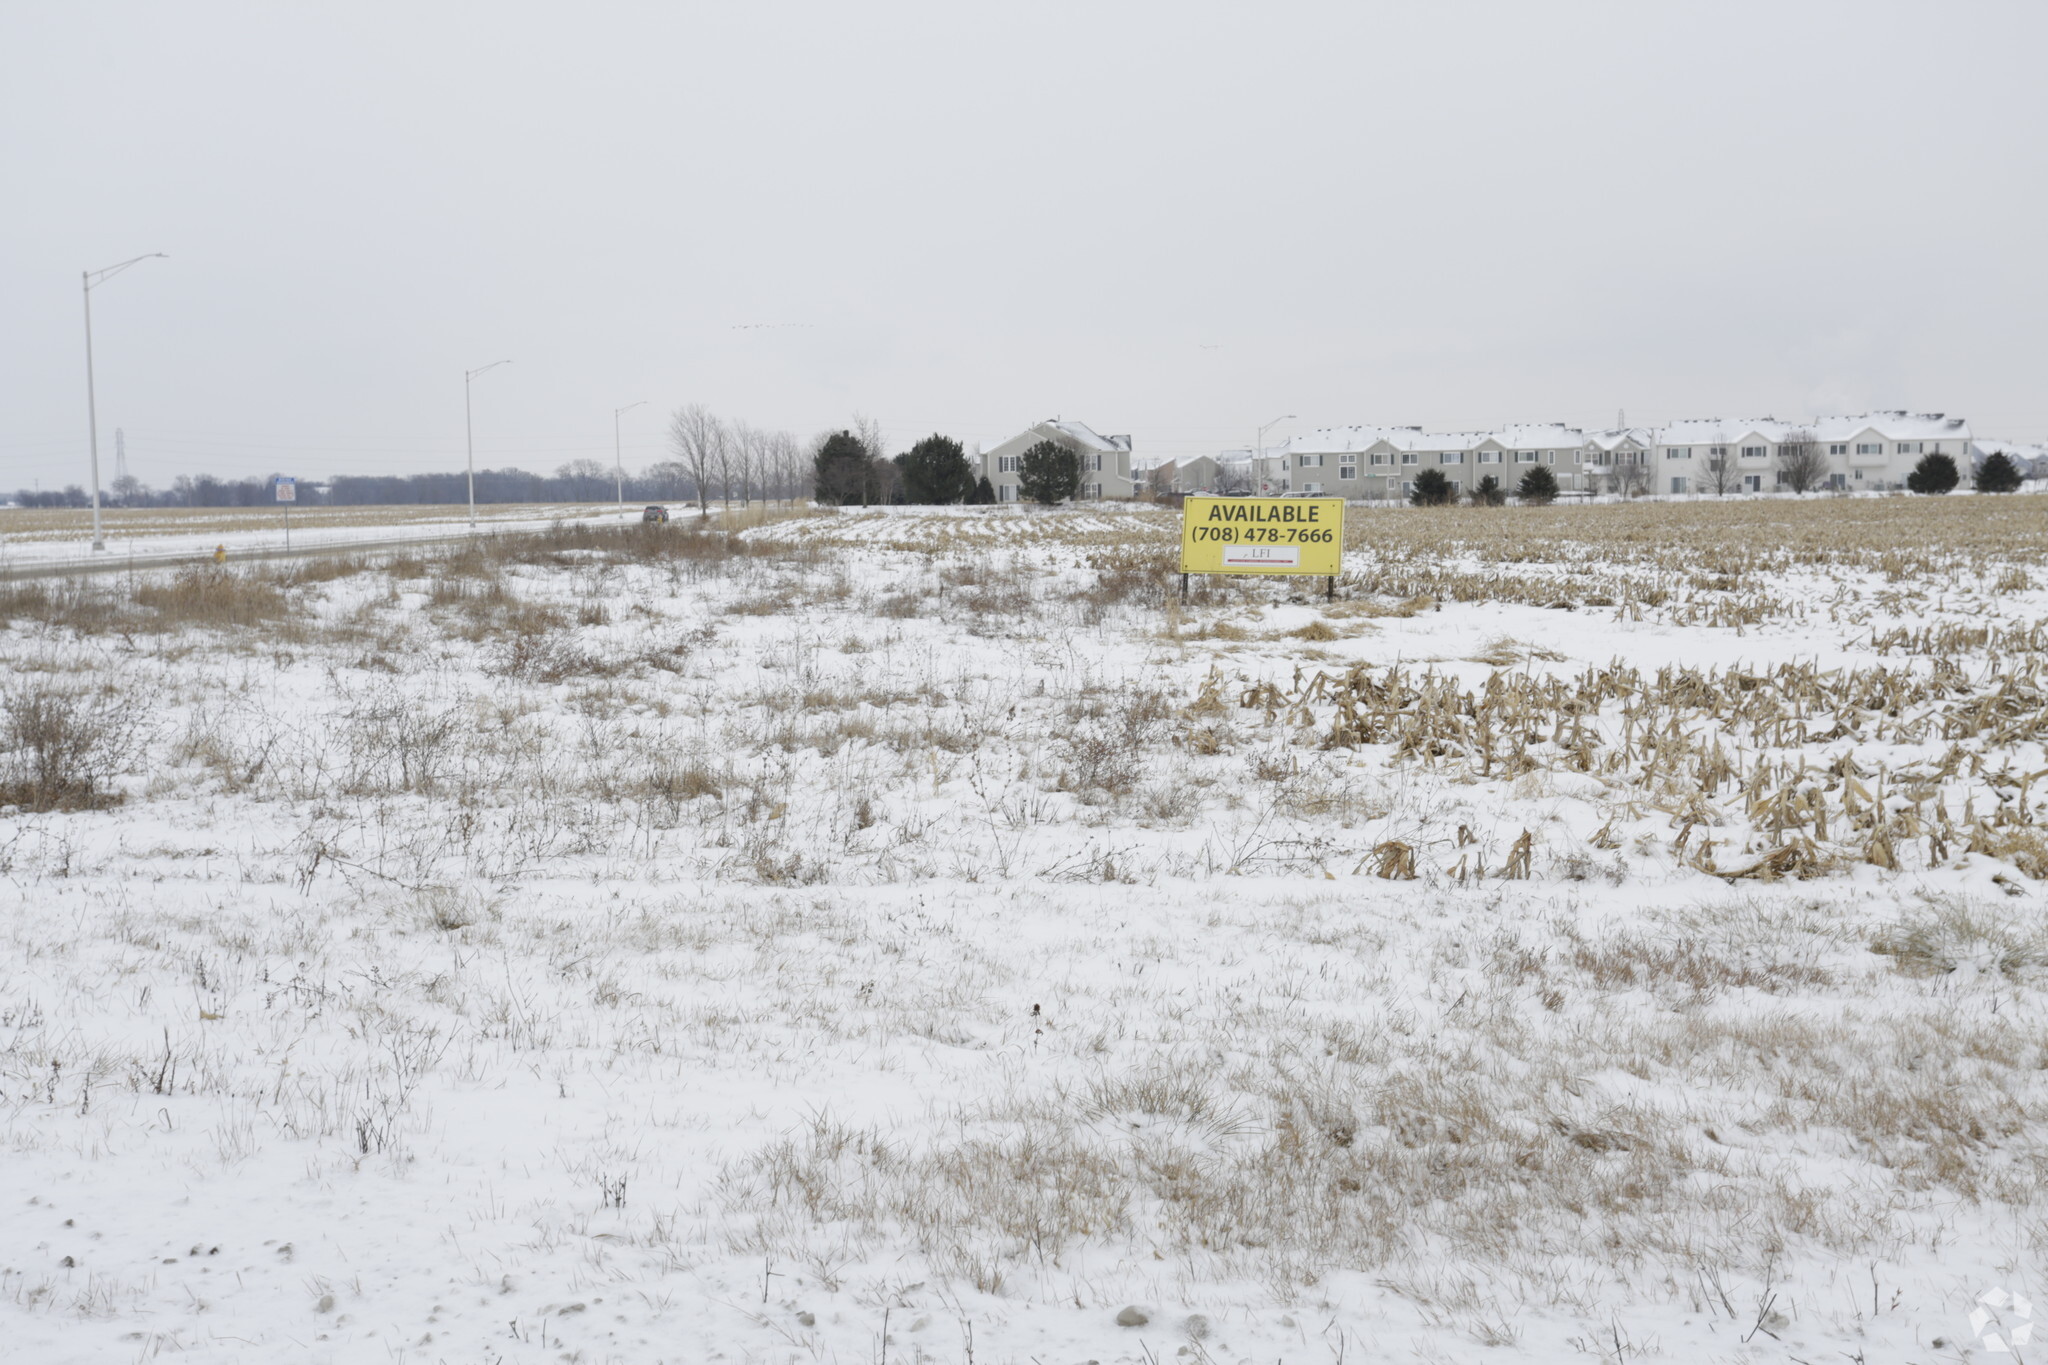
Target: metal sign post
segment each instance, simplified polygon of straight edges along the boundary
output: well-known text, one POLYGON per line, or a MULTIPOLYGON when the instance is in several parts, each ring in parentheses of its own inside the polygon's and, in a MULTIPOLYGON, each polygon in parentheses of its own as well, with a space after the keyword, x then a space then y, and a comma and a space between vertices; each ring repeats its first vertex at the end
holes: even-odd
POLYGON ((275 484, 275 499, 280 504, 284 522, 285 549, 290 549, 289 533, 289 506, 296 501, 296 479, 279 476, 275 484))

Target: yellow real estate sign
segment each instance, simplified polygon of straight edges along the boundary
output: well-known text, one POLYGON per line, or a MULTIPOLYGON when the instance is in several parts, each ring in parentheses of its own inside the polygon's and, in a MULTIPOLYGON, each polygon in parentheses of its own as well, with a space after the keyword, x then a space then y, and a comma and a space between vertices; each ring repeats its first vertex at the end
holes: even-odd
POLYGON ((1189 496, 1183 502, 1181 573, 1230 574, 1285 574, 1335 576, 1341 573, 1344 501, 1341 497, 1233 497, 1189 496))

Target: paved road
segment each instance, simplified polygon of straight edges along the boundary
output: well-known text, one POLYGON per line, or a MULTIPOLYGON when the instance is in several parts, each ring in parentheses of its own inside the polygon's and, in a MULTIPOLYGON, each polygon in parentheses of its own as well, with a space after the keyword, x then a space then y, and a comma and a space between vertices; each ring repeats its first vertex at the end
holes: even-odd
MULTIPOLYGON (((210 549, 146 554, 106 554, 86 559, 71 558, 38 562, 30 560, 0 565, 0 581, 151 570, 212 563, 210 549)), ((339 554, 375 553, 463 540, 473 535, 491 535, 490 528, 475 532, 466 527, 440 534, 343 541, 326 541, 290 547, 276 546, 230 549, 228 565, 339 554)))

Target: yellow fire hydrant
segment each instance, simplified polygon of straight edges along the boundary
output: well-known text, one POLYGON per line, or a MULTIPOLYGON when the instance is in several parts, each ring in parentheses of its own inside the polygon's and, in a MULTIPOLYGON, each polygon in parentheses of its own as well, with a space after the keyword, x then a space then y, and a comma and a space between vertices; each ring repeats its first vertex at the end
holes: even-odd
POLYGON ((227 551, 224 543, 219 543, 212 555, 214 564, 223 565, 227 562, 227 551))

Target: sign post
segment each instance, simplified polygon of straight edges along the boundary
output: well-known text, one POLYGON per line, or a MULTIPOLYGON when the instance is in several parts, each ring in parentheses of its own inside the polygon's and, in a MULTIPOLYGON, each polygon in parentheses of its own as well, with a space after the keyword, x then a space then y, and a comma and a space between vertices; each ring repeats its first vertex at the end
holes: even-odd
POLYGON ((281 476, 276 479, 275 488, 276 501, 280 504, 284 523, 285 548, 289 551, 289 506, 296 501, 296 479, 281 476))
POLYGON ((1333 598, 1335 581, 1341 572, 1345 499, 1338 497, 1227 497, 1191 494, 1183 502, 1181 555, 1182 595, 1185 599, 1189 574, 1232 574, 1322 576, 1328 578, 1327 595, 1333 598))

